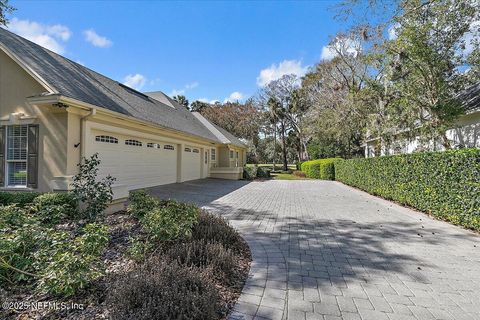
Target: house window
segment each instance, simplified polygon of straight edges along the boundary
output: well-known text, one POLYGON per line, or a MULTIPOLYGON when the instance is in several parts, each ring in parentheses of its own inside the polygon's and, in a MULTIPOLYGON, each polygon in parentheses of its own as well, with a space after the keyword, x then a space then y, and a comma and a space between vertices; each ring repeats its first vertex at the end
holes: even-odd
POLYGON ((236 155, 236 159, 240 158, 239 157, 239 152, 237 150, 236 155))
POLYGON ((142 142, 141 142, 137 140, 127 139, 129 140, 125 140, 125 145, 138 146, 142 146, 142 142))
POLYGON ((205 151, 205 155, 204 160, 206 165, 208 162, 208 153, 209 152, 205 151))
POLYGON ((216 161, 216 149, 211 149, 211 161, 214 162, 216 161))
POLYGON ((174 150, 174 146, 170 145, 164 145, 164 149, 169 150, 174 150))
POLYGON ((230 150, 230 158, 233 158, 234 157, 234 153, 233 150, 230 150))
POLYGON ((191 149, 189 148, 185 148, 184 151, 187 152, 191 152, 191 149))
POLYGON ((161 148, 160 144, 156 143, 147 143, 147 148, 161 149, 159 148, 161 148))
POLYGON ((199 150, 197 149, 193 149, 193 151, 191 152, 195 153, 199 153, 199 150))
POLYGON ((12 187, 19 186, 26 186, 27 182, 27 164, 28 126, 24 125, 7 126, 6 160, 7 164, 6 168, 7 170, 7 185, 12 187))
POLYGON ((95 141, 100 142, 104 142, 109 143, 118 144, 118 139, 114 137, 105 135, 100 135, 95 137, 95 141))

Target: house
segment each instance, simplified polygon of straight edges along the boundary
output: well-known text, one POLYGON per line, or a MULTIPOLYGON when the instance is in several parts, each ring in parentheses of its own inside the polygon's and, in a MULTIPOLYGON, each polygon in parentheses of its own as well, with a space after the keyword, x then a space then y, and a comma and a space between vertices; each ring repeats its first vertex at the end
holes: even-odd
MULTIPOLYGON (((446 136, 454 148, 465 148, 480 147, 480 82, 469 87, 457 97, 462 102, 465 112, 456 122, 452 128, 446 131, 446 136)), ((388 148, 382 144, 379 138, 375 137, 366 140, 364 144, 365 157, 371 157, 387 155, 402 154, 423 150, 436 151, 441 151, 445 149, 441 143, 431 141, 428 146, 421 145, 418 137, 412 138, 402 138, 402 132, 399 132, 393 142, 388 148)))
POLYGON ((0 27, 0 190, 54 191, 68 190, 80 159, 98 152, 101 163, 99 170, 100 176, 111 175, 117 179, 113 187, 115 200, 125 198, 130 190, 209 177, 231 179, 241 179, 246 158, 246 147, 244 143, 225 130, 211 123, 200 114, 192 113, 162 92, 142 93, 98 73, 29 41, 0 27))

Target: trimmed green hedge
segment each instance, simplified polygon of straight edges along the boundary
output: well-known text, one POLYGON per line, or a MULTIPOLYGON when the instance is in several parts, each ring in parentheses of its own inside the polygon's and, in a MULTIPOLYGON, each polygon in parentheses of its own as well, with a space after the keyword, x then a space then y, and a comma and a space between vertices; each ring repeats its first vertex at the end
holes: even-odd
POLYGON ((308 161, 301 163, 301 170, 305 173, 306 177, 310 178, 328 180, 335 180, 335 172, 334 163, 341 158, 328 158, 326 159, 321 159, 308 161))
POLYGON ((35 198, 42 194, 43 193, 33 192, 11 192, 8 191, 4 192, 0 192, 0 205, 5 205, 17 204, 19 207, 23 207, 28 204, 32 203, 35 198))
POLYGON ((480 230, 480 149, 476 148, 439 152, 414 153, 414 154, 336 161, 335 166, 335 174, 337 180, 379 196, 399 202, 431 214, 436 217, 475 230, 480 230))

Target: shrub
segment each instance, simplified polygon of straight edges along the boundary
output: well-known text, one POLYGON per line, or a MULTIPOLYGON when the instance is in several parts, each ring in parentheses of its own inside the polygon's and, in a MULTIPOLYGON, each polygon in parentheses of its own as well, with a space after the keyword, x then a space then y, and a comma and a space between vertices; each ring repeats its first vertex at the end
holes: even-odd
POLYGON ((257 178, 270 178, 270 173, 272 171, 264 167, 258 167, 257 172, 257 178))
POLYGON ((73 190, 72 191, 78 201, 81 202, 83 209, 82 211, 83 215, 91 220, 94 220, 96 216, 102 213, 107 208, 109 203, 113 200, 113 192, 111 187, 115 180, 116 179, 109 175, 100 180, 97 179, 98 173, 98 167, 100 163, 97 152, 88 159, 83 157, 82 162, 78 164, 79 170, 78 174, 74 176, 72 186, 73 190))
POLYGON ((190 204, 180 203, 174 200, 170 200, 159 204, 162 205, 145 214, 140 220, 142 226, 148 234, 150 239, 157 241, 168 241, 191 236, 192 227, 198 222, 199 209, 195 206, 190 204))
POLYGON ((304 161, 300 161, 296 163, 296 170, 300 171, 301 170, 301 166, 303 162, 306 162, 304 161))
POLYGON ((150 253, 153 248, 154 248, 154 244, 143 239, 139 237, 140 238, 129 237, 129 241, 130 245, 127 251, 128 255, 134 260, 138 262, 143 261, 148 253, 150 253))
POLYGON ((74 294, 100 275, 102 269, 100 256, 108 241, 108 232, 105 226, 94 224, 88 224, 81 231, 80 235, 75 236, 74 232, 59 231, 42 224, 39 217, 30 213, 26 209, 13 206, 0 207, 0 284, 10 285, 18 283, 33 284, 39 291, 69 296, 74 294))
POLYGON ((210 213, 202 212, 200 215, 198 223, 194 227, 192 231, 192 240, 204 240, 208 242, 222 244, 224 247, 237 253, 248 250, 247 246, 243 239, 235 229, 229 225, 227 221, 221 217, 216 216, 210 213))
POLYGON ((335 180, 335 172, 334 165, 335 161, 339 160, 339 158, 328 158, 326 159, 311 160, 302 163, 301 168, 304 173, 305 173, 306 177, 310 178, 328 180, 335 180))
POLYGON ((15 204, 19 207, 23 207, 33 202, 34 199, 40 195, 41 195, 41 193, 35 192, 0 192, 0 205, 8 205, 15 204))
POLYGON ((174 245, 165 253, 169 260, 176 261, 181 264, 190 267, 207 268, 211 268, 220 280, 228 284, 235 272, 235 268, 237 261, 237 259, 231 250, 225 249, 221 243, 210 243, 204 240, 193 240, 188 242, 180 243, 174 245), (221 275, 217 275, 220 271, 221 275))
POLYGON ((107 299, 108 305, 113 319, 151 320, 158 319, 220 319, 224 308, 221 304, 220 296, 211 280, 211 276, 202 270, 182 266, 177 263, 164 261, 161 257, 154 257, 135 270, 119 278, 114 284, 107 299))
POLYGON ((257 171, 258 169, 257 165, 253 165, 255 166, 245 166, 244 168, 243 175, 243 179, 250 180, 251 180, 255 179, 257 175, 257 171))
POLYGON ((306 174, 302 171, 295 170, 294 172, 293 170, 293 175, 300 177, 301 177, 305 178, 306 176, 306 174))
POLYGON ((35 198, 31 206, 32 213, 39 217, 42 223, 45 223, 51 225, 59 223, 62 220, 67 217, 70 218, 76 217, 78 211, 77 205, 77 201, 73 194, 69 193, 45 193, 35 198))
POLYGON ((480 148, 437 152, 416 153, 412 154, 339 161, 335 164, 337 180, 349 185, 359 188, 373 194, 405 204, 431 214, 439 218, 480 231, 480 148))
POLYGON ((127 211, 132 214, 139 218, 143 217, 147 213, 152 211, 159 206, 159 201, 155 198, 151 196, 144 190, 140 190, 131 193, 129 199, 129 203, 127 211))

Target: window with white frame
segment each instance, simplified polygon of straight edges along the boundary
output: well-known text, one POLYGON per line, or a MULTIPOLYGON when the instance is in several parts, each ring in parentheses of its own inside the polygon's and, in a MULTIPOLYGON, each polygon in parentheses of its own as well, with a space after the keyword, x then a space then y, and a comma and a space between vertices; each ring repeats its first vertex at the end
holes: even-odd
POLYGON ((191 152, 191 148, 186 147, 185 149, 184 147, 184 151, 187 152, 191 152))
POLYGON ((7 186, 14 187, 26 186, 27 182, 27 166, 28 126, 24 125, 16 125, 12 126, 7 126, 6 153, 7 186))
POLYGON ((236 159, 240 158, 239 157, 239 153, 240 152, 236 151, 236 159))
POLYGON ((137 140, 129 139, 127 140, 125 140, 125 145, 138 146, 142 146, 142 142, 137 140))
POLYGON ((147 148, 161 149, 159 148, 161 148, 160 144, 156 143, 147 143, 147 148))
POLYGON ((234 156, 234 151, 232 150, 230 150, 230 158, 233 158, 234 156))
POLYGON ((170 145, 164 145, 164 149, 167 150, 174 150, 174 146, 170 145))
POLYGON ((211 149, 211 161, 214 162, 216 161, 216 149, 211 149))
POLYGON ((118 139, 114 137, 105 135, 100 135, 95 137, 95 141, 100 142, 104 142, 109 143, 118 144, 118 139))

